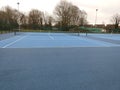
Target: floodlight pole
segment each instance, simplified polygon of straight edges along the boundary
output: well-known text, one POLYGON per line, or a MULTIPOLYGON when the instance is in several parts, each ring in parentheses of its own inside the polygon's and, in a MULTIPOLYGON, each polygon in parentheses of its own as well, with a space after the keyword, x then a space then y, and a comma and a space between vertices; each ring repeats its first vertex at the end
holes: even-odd
POLYGON ((20 33, 20 18, 19 7, 20 3, 19 2, 17 3, 18 7, 18 19, 19 31, 20 33))
POLYGON ((97 17, 97 13, 98 9, 96 9, 96 13, 95 22, 95 26, 96 28, 97 17))

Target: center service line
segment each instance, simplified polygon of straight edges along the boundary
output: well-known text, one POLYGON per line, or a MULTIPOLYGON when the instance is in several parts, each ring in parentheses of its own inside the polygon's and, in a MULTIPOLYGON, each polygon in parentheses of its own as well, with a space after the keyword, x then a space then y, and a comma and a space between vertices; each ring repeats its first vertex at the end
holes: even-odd
POLYGON ((3 48, 4 48, 8 47, 21 40, 27 36, 24 36, 20 38, 15 41, 8 44, 2 47, 3 48))
POLYGON ((54 40, 54 37, 51 36, 50 33, 48 35, 50 39, 54 40))

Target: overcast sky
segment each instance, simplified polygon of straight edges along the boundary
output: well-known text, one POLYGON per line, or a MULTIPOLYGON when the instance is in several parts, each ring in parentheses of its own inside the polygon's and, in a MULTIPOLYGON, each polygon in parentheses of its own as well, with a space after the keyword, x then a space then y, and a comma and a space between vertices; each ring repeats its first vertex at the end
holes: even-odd
MULTIPOLYGON (((101 23, 101 24, 103 23, 108 24, 106 23, 111 23, 110 20, 110 19, 114 14, 119 13, 120 13, 120 0, 67 0, 67 1, 71 2, 76 5, 82 10, 85 10, 87 12, 88 16, 88 22, 93 24, 95 23, 96 9, 98 9, 97 16, 97 23, 101 23)), ((52 14, 55 7, 60 1, 61 0, 0 0, 0 8, 9 5, 7 6, 11 6, 13 8, 17 9, 18 5, 17 7, 17 2, 20 2, 20 11, 28 13, 26 12, 28 12, 32 9, 37 9, 45 12, 45 11, 51 14, 52 14)))

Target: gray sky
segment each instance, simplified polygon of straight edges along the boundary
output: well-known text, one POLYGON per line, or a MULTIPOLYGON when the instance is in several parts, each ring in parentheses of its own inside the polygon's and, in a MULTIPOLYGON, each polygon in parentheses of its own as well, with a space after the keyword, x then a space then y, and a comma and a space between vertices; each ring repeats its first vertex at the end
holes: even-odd
MULTIPOLYGON (((95 22, 96 9, 98 9, 97 16, 97 23, 101 23, 99 24, 103 23, 108 24, 106 23, 111 23, 110 20, 110 19, 114 14, 119 13, 120 13, 120 0, 66 0, 70 2, 71 2, 76 5, 82 10, 85 10, 87 12, 88 16, 88 22, 94 24, 95 22)), ((28 13, 26 12, 28 12, 32 9, 37 9, 43 11, 45 11, 51 14, 52 14, 55 7, 60 1, 61 0, 0 0, 0 8, 8 5, 12 7, 12 8, 16 8, 17 10, 17 2, 20 2, 20 11, 28 13)))

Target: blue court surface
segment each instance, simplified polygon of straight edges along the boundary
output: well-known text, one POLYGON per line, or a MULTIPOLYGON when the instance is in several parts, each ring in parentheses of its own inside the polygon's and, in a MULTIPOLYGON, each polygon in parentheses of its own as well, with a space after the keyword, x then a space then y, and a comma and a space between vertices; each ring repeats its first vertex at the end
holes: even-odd
POLYGON ((120 34, 90 34, 90 36, 92 36, 102 38, 114 40, 120 40, 120 34))
POLYGON ((120 90, 120 47, 78 47, 74 48, 10 48, 0 49, 0 90, 120 90))
MULTIPOLYGON (((28 32, 30 33, 23 33, 19 35, 14 36, 12 33, 10 37, 6 37, 9 35, 6 35, 0 42, 0 90, 120 90, 120 38, 119 34, 88 34, 88 37, 84 34, 80 34, 80 36, 77 36, 77 34, 53 33, 32 33, 28 32)), ((0 38, 2 37, 3 38, 3 34, 0 38)))
POLYGON ((74 35, 70 34, 72 35, 61 33, 24 33, 20 35, 17 35, 13 37, 0 41, 0 48, 40 48, 53 47, 57 48, 58 47, 105 47, 120 46, 120 45, 113 42, 113 43, 103 41, 99 40, 95 40, 94 38, 89 38, 89 36, 100 38, 102 38, 112 40, 118 40, 119 43, 120 39, 120 35, 116 34, 118 35, 106 34, 89 34, 88 37, 85 37, 85 34, 80 34, 80 36, 74 35))

